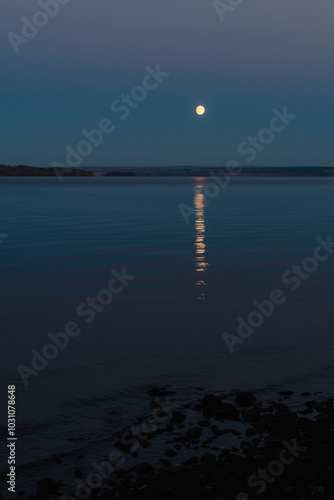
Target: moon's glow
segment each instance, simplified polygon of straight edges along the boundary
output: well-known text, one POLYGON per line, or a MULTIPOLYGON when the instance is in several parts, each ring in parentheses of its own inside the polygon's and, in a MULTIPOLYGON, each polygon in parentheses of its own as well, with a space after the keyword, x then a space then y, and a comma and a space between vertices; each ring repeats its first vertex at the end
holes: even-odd
POLYGON ((203 115, 205 113, 205 109, 204 107, 200 105, 201 106, 197 106, 196 111, 197 114, 199 115, 203 115))

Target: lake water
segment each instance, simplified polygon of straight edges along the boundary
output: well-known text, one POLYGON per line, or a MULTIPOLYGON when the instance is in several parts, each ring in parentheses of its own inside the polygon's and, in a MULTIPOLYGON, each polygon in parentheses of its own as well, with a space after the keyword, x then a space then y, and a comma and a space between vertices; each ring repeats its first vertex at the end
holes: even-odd
POLYGON ((145 392, 150 387, 170 384, 181 394, 191 395, 199 385, 214 390, 249 389, 268 396, 282 389, 332 392, 333 387, 334 361, 334 254, 318 264, 295 292, 291 285, 282 281, 283 274, 313 255, 319 237, 325 240, 334 232, 333 179, 235 179, 206 205, 203 196, 207 178, 98 178, 66 179, 60 184, 56 178, 1 178, 0 185, 1 343, 1 395, 2 401, 8 384, 16 384, 18 433, 20 441, 19 463, 26 464, 104 440, 146 408, 145 392), (31 366, 32 348, 40 352, 49 341, 47 334, 61 332, 69 321, 75 321, 81 330, 54 359, 50 359, 45 369, 29 377, 26 387, 17 370, 18 365, 31 366), (267 300, 274 289, 280 289, 286 298, 243 343, 236 343, 231 354, 223 338, 224 331, 236 335, 237 317, 246 319, 255 308, 253 302, 267 300), (89 324, 76 313, 78 305, 107 287, 113 269, 121 273, 123 268, 134 278, 89 324), (187 225, 179 209, 181 203, 194 208, 187 225))

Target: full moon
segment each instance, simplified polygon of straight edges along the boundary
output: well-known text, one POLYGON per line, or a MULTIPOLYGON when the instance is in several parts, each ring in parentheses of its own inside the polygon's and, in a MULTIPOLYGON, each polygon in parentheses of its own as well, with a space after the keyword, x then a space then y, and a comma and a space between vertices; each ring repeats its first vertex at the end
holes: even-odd
POLYGON ((203 115, 205 112, 205 108, 201 105, 196 108, 196 113, 199 115, 203 115))

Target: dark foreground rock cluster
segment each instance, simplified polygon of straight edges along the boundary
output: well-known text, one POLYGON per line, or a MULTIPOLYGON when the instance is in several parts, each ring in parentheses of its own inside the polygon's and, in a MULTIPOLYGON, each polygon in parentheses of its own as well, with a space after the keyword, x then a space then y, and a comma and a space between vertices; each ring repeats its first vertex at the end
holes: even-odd
MULTIPOLYGON (((146 448, 159 436, 162 442, 160 458, 153 463, 140 461, 140 450, 132 451, 131 446, 124 445, 119 439, 115 444, 123 453, 138 457, 137 464, 129 468, 116 468, 111 475, 104 480, 102 485, 92 489, 86 498, 105 500, 256 500, 334 500, 334 418, 333 399, 304 393, 298 404, 289 402, 293 392, 280 392, 275 401, 258 401, 251 392, 238 392, 224 397, 206 393, 196 402, 173 409, 163 426, 154 430, 141 445, 146 448), (228 436, 234 438, 237 444, 229 448, 225 445, 228 436), (189 456, 186 460, 179 458, 185 450, 189 456)), ((40 500, 55 498, 63 500, 77 497, 53 479, 39 480, 37 494, 33 498, 40 500)), ((169 394, 172 402, 173 392, 154 389, 148 395, 152 398, 159 394, 169 394)), ((76 475, 80 476, 80 470, 75 470, 76 475)))

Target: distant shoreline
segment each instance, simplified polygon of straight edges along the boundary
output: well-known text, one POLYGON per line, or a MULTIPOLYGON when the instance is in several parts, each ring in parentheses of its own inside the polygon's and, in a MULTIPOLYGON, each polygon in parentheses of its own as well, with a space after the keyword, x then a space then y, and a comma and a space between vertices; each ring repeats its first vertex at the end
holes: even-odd
POLYGON ((306 167, 302 166, 296 167, 238 167, 239 172, 234 172, 225 167, 196 167, 188 166, 166 167, 95 167, 67 168, 55 169, 50 167, 44 168, 21 165, 16 166, 0 165, 0 177, 91 177, 95 176, 118 177, 141 177, 145 176, 154 177, 209 177, 212 175, 226 175, 236 177, 327 177, 334 176, 334 167, 306 167))

